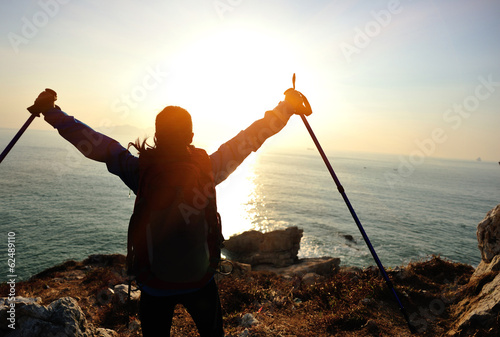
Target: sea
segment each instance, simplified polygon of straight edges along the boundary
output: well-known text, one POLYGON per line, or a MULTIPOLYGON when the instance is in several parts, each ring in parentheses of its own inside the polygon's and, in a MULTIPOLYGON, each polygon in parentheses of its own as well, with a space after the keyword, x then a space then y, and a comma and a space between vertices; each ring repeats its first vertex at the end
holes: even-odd
MULTIPOLYGON (((125 254, 128 222, 134 206, 134 196, 119 178, 109 173, 104 164, 86 159, 53 130, 28 130, 0 165, 0 266, 0 283, 13 278, 25 280, 47 268, 68 260, 82 260, 93 254, 125 254)), ((387 269, 438 255, 449 260, 477 266, 481 259, 475 230, 488 211, 500 203, 500 165, 495 162, 454 160, 381 154, 339 153, 326 151, 328 158, 379 259, 387 269)), ((316 149, 304 149, 291 151, 273 150, 265 147, 252 155, 224 182, 217 187, 218 207, 222 217, 223 233, 226 238, 248 230, 258 230, 264 232, 296 226, 303 229, 299 258, 328 256, 341 258, 341 265, 364 267, 376 264, 344 200, 316 149)), ((0 128, 0 149, 6 146, 17 130, 0 128)))

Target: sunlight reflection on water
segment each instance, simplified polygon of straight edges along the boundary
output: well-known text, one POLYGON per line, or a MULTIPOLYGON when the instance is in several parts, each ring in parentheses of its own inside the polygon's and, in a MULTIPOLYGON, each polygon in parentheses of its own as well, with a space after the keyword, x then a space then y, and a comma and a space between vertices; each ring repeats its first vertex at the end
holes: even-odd
POLYGON ((258 154, 254 153, 225 181, 217 187, 217 196, 218 210, 221 215, 223 234, 226 239, 234 235, 239 234, 245 231, 254 230, 262 232, 268 232, 277 229, 285 228, 291 225, 287 221, 274 219, 274 215, 272 208, 268 208, 266 202, 266 196, 264 191, 262 179, 256 171, 256 166, 260 164, 258 154))
POLYGON ((256 192, 254 166, 256 159, 256 154, 253 154, 225 181, 217 186, 217 198, 218 210, 221 215, 222 221, 222 226, 224 237, 228 238, 233 235, 252 229, 254 229, 252 223, 254 219, 255 199, 259 197, 256 192))

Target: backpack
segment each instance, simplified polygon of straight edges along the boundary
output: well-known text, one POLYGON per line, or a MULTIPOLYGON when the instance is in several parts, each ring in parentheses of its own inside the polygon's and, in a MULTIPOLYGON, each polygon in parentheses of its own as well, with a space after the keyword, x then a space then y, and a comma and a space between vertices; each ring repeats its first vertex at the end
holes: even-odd
POLYGON ((215 187, 210 158, 205 151, 191 146, 187 155, 174 157, 170 156, 140 155, 139 160, 139 187, 128 230, 127 263, 128 274, 136 279, 138 283, 159 289, 182 289, 199 288, 206 284, 212 277, 220 260, 220 253, 223 240, 220 219, 216 206, 215 187))

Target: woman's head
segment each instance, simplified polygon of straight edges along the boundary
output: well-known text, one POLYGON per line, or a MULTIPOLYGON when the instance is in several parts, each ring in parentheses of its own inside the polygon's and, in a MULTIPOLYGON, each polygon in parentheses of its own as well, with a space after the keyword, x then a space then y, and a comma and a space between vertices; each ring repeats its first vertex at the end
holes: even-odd
POLYGON ((172 147, 187 146, 191 144, 193 137, 193 132, 191 115, 183 108, 176 106, 167 106, 157 115, 155 125, 156 126, 155 141, 157 147, 172 147))
POLYGON ((148 145, 145 140, 141 141, 138 139, 133 143, 129 143, 129 147, 132 146, 137 149, 140 155, 148 153, 152 154, 157 151, 150 151, 148 150, 162 149, 174 153, 184 152, 191 143, 193 138, 191 115, 183 108, 176 106, 167 106, 157 115, 155 123, 156 128, 153 146, 148 145))

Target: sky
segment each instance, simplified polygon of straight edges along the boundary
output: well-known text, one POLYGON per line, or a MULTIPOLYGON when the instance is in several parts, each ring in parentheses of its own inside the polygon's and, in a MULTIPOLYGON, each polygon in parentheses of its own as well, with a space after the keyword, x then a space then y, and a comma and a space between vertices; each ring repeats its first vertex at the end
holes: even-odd
MULTIPOLYGON (((45 88, 55 89, 62 110, 100 131, 111 134, 124 124, 151 131, 156 114, 166 105, 179 105, 191 112, 194 121, 195 145, 214 150, 284 99, 283 92, 292 85, 292 73, 297 75, 296 88, 306 95, 314 111, 308 120, 326 152, 345 151, 398 154, 403 158, 418 161, 430 157, 454 158, 471 160, 500 161, 500 2, 483 0, 472 1, 456 0, 433 1, 427 0, 376 1, 276 0, 173 0, 169 1, 11 0, 0 3, 0 127, 18 129, 29 116, 26 109, 45 88)), ((299 117, 294 115, 285 130, 268 142, 271 148, 307 149, 314 146, 299 117)), ((30 128, 50 130, 50 126, 41 119, 36 119, 30 128)), ((130 129, 130 140, 144 136, 146 131, 130 129)))

